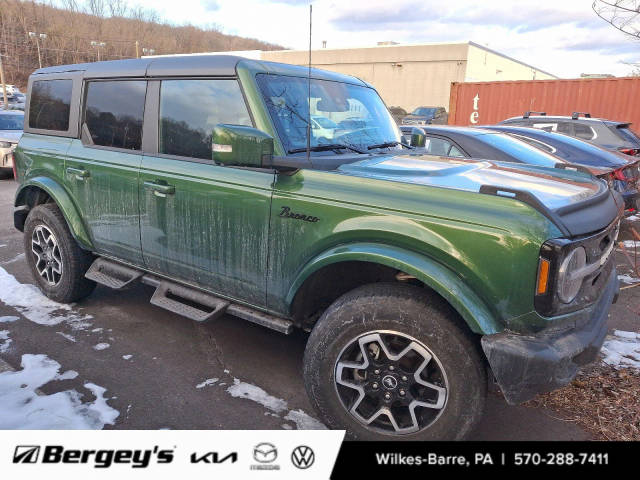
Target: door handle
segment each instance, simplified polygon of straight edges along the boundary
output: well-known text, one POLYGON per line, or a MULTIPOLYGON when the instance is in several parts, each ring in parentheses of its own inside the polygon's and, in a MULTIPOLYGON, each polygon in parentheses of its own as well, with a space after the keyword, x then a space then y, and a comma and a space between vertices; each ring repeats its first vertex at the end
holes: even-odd
POLYGON ((90 175, 89 171, 81 168, 66 167, 66 172, 71 175, 75 176, 76 179, 82 181, 89 177, 90 177, 90 175))
POLYGON ((155 182, 149 181, 145 181, 144 184, 145 187, 151 189, 157 196, 161 196, 172 195, 175 193, 175 186, 171 185, 160 184, 155 182))

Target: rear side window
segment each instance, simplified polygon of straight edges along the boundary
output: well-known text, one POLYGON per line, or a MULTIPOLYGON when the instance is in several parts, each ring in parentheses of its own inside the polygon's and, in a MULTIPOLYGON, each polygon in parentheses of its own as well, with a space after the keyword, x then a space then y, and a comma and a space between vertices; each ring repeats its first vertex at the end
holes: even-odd
POLYGON ((427 136, 425 147, 428 154, 433 155, 443 156, 464 157, 461 151, 451 142, 442 138, 437 137, 433 137, 427 136))
POLYGON ((88 83, 85 104, 84 121, 94 145, 131 150, 141 150, 143 117, 146 91, 146 80, 123 80, 121 81, 96 81, 88 83))
POLYGON ((72 91, 72 79, 64 80, 44 80, 34 81, 32 86, 29 113, 29 128, 58 131, 65 131, 69 130, 69 120, 72 91))
POLYGON ((164 154, 212 160, 212 133, 215 126, 220 123, 253 126, 237 80, 221 79, 219 80, 163 80, 161 84, 160 97, 159 152, 164 154))
POLYGON ((574 136, 586 140, 591 140, 595 137, 595 133, 589 126, 581 124, 576 123, 574 126, 574 136))

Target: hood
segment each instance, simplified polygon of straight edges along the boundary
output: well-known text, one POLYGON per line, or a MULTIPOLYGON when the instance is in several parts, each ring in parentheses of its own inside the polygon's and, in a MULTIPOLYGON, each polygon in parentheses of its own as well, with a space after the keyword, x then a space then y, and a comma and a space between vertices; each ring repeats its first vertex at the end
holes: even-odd
POLYGON ((15 143, 19 142, 20 139, 23 134, 23 130, 0 130, 0 141, 5 141, 15 143))
POLYGON ((618 199, 610 192, 605 182, 583 173, 558 169, 491 161, 474 161, 424 155, 401 155, 377 157, 339 166, 339 170, 342 174, 371 178, 503 196, 517 199, 529 204, 551 219, 566 234, 575 235, 603 228, 613 221, 619 213, 618 199), (600 221, 586 212, 587 206, 598 206, 603 208, 600 221), (578 225, 580 217, 593 219, 590 224, 578 225))

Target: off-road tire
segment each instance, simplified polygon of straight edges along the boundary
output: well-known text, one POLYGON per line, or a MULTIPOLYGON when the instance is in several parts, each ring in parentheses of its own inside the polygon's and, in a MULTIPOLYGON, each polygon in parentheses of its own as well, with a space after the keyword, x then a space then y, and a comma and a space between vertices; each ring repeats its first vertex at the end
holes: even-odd
POLYGON ((487 392, 487 370, 479 349, 479 339, 470 332, 450 306, 438 296, 419 287, 395 284, 376 283, 360 287, 342 296, 329 307, 318 321, 309 337, 304 356, 304 381, 307 392, 313 406, 327 426, 332 429, 347 429, 347 438, 362 440, 459 440, 467 436, 483 414, 487 392), (381 433, 363 425, 343 406, 335 381, 336 362, 347 345, 368 332, 389 330, 403 333, 423 343, 439 360, 445 372, 448 383, 446 403, 439 416, 426 428, 414 433, 399 434, 395 432, 381 433))
POLYGON ((52 203, 37 205, 29 213, 25 222, 24 235, 24 245, 27 262, 31 270, 33 276, 42 292, 49 298, 60 303, 72 303, 90 295, 96 286, 95 282, 86 279, 84 275, 94 260, 94 256, 89 252, 81 248, 73 237, 66 221, 58 207, 52 203), (61 277, 56 285, 51 285, 41 276, 36 267, 37 258, 32 251, 32 236, 35 229, 42 225, 54 234, 58 244, 63 267, 61 277))

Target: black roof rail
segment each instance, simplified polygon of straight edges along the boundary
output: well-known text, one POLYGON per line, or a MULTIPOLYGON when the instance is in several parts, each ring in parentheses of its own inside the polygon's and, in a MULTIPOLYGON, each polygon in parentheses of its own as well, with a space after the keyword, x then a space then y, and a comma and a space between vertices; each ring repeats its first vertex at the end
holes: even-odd
POLYGON ((585 167, 580 165, 577 165, 569 163, 559 162, 554 165, 554 168, 569 170, 576 171, 592 175, 591 171, 585 167))
POLYGON ((573 112, 571 116, 571 117, 573 120, 577 120, 581 114, 586 118, 591 118, 591 114, 587 112, 573 112))
POLYGON ((508 187, 489 185, 480 185, 479 193, 507 198, 511 198, 522 202, 531 206, 554 223, 561 231, 565 235, 570 235, 570 232, 567 228, 558 214, 550 209, 545 205, 534 195, 527 191, 508 187))
POLYGON ((531 114, 538 114, 541 116, 546 116, 546 112, 540 111, 541 112, 533 111, 526 111, 523 116, 524 120, 525 119, 529 118, 531 114))

